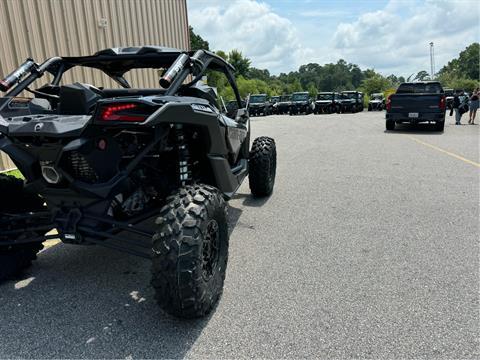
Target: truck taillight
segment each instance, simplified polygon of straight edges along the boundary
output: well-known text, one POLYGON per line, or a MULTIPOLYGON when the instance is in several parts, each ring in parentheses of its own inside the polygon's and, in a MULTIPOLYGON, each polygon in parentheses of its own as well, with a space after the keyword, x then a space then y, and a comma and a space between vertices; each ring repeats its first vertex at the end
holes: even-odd
POLYGON ((446 108, 446 97, 444 96, 443 95, 440 99, 439 107, 441 110, 445 110, 446 108))
POLYGON ((388 96, 386 103, 386 109, 387 111, 391 110, 391 98, 392 94, 388 96))
POLYGON ((106 104, 101 106, 98 119, 101 121, 107 121, 130 122, 141 122, 146 120, 155 110, 155 108, 134 103, 114 103, 110 104, 106 104))

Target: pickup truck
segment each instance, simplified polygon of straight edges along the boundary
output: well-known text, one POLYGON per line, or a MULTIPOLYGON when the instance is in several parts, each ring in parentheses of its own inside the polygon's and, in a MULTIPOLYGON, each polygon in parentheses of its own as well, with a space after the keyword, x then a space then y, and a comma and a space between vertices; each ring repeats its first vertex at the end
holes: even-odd
POLYGON ((424 82, 402 83, 398 88, 395 93, 389 96, 386 103, 386 130, 394 130, 396 124, 403 123, 417 124, 426 122, 431 123, 435 123, 435 129, 442 132, 444 129, 446 106, 446 101, 443 88, 439 82, 430 81, 424 82))

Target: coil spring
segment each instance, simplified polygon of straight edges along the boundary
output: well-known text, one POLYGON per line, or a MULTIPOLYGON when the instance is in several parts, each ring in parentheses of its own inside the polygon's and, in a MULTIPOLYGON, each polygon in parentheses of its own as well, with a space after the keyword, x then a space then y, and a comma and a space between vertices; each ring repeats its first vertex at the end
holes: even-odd
POLYGON ((179 179, 182 186, 190 182, 191 182, 190 159, 189 151, 187 143, 185 142, 185 138, 182 124, 175 124, 175 133, 178 152, 179 179))

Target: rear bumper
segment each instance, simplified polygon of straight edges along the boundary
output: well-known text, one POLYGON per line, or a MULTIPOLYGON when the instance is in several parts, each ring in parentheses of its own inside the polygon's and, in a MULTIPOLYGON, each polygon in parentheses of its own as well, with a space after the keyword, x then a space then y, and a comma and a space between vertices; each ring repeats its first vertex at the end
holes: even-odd
POLYGON ((386 120, 394 121, 397 123, 411 123, 413 124, 425 122, 441 122, 445 121, 445 113, 419 113, 417 118, 413 118, 409 117, 409 113, 386 113, 386 120))

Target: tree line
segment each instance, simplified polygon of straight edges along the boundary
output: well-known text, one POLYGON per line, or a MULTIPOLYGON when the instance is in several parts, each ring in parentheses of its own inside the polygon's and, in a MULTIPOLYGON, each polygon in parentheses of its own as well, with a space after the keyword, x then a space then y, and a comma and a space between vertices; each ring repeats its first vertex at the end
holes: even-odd
MULTIPOLYGON (((367 101, 370 94, 383 92, 387 94, 393 91, 401 83, 407 81, 420 81, 431 80, 427 71, 423 70, 411 75, 406 79, 402 76, 391 75, 385 76, 372 69, 361 70, 358 65, 349 63, 342 59, 336 62, 323 65, 312 63, 300 66, 298 70, 273 76, 267 69, 259 69, 251 66, 251 61, 239 51, 234 49, 227 53, 221 50, 215 52, 235 67, 237 84, 241 96, 245 98, 248 94, 265 93, 270 96, 286 94, 301 91, 308 91, 313 98, 320 91, 331 91, 356 90, 365 92, 367 101)), ((479 43, 473 43, 460 53, 458 58, 452 60, 440 70, 435 79, 440 81, 444 87, 459 88, 469 91, 478 86, 479 72, 479 43)), ((208 74, 207 79, 208 84, 217 88, 218 93, 225 99, 233 99, 233 94, 224 75, 212 72, 208 74)), ((191 50, 205 49, 210 50, 208 42, 190 28, 191 50)))

